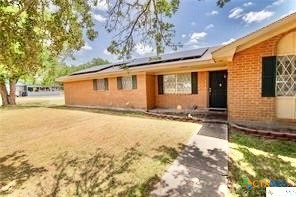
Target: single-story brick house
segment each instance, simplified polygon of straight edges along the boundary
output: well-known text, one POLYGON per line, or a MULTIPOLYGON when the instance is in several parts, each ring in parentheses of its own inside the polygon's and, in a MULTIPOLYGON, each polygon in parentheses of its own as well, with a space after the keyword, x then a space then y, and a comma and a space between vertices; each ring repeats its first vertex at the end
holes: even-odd
POLYGON ((157 108, 175 108, 190 109, 194 108, 215 109, 227 109, 229 120, 274 120, 279 119, 296 121, 296 12, 237 40, 225 46, 205 48, 167 54, 157 57, 135 59, 130 61, 94 67, 57 79, 64 84, 65 101, 67 105, 104 107, 111 108, 128 108, 146 110, 157 108))

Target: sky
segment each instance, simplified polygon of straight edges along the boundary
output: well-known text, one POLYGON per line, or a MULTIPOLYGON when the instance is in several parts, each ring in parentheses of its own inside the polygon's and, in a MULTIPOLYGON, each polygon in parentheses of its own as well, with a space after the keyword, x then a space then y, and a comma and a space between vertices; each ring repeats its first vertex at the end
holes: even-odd
MULTIPOLYGON (((185 46, 177 50, 181 51, 203 47, 224 45, 271 23, 283 17, 296 11, 296 0, 232 0, 222 8, 216 7, 216 0, 180 0, 180 5, 179 9, 176 13, 170 20, 175 26, 176 33, 174 40, 177 44, 179 42, 185 46)), ((91 59, 99 57, 114 62, 118 61, 116 56, 110 54, 107 50, 113 35, 106 32, 104 25, 106 21, 106 13, 107 7, 104 0, 99 1, 98 5, 93 8, 93 18, 95 22, 95 28, 99 33, 98 37, 93 41, 85 40, 85 46, 79 51, 75 53, 75 60, 66 60, 70 65, 76 65, 90 61, 91 59)), ((139 42, 134 49, 133 58, 152 55, 154 53, 153 46, 145 45, 139 42)), ((166 52, 171 52, 168 48, 166 52)))

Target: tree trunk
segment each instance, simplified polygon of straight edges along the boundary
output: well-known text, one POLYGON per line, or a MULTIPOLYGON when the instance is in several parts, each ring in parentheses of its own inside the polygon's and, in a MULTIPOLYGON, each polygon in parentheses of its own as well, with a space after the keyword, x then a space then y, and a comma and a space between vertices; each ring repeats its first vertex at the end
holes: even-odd
POLYGON ((9 105, 16 105, 16 86, 17 80, 13 79, 10 79, 9 82, 9 86, 10 90, 8 98, 9 105))
POLYGON ((0 92, 2 100, 2 106, 5 106, 9 104, 8 99, 8 94, 7 89, 5 83, 5 81, 4 80, 0 80, 0 92))

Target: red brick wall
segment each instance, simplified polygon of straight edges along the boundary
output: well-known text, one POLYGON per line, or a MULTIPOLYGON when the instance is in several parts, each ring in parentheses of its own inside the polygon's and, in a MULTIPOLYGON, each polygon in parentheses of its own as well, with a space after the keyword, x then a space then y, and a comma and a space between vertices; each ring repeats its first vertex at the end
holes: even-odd
POLYGON ((279 35, 253 46, 243 51, 236 53, 234 57, 233 63, 229 63, 228 68, 228 104, 229 116, 230 120, 271 120, 275 118, 275 97, 261 97, 262 67, 262 57, 267 56, 271 56, 276 55, 276 46, 282 35, 279 35))
POLYGON ((198 94, 167 94, 159 95, 158 92, 157 77, 155 77, 155 93, 156 101, 155 99, 156 107, 159 108, 175 108, 175 110, 178 105, 181 105, 183 109, 190 109, 195 105, 199 107, 203 108, 208 106, 208 72, 198 72, 198 94))
POLYGON ((117 81, 116 77, 109 78, 109 90, 105 91, 93 90, 93 82, 92 80, 69 82, 64 83, 65 99, 65 103, 68 105, 98 106, 107 107, 128 108, 147 109, 146 88, 146 74, 141 74, 137 76, 137 89, 129 90, 117 90, 117 81))

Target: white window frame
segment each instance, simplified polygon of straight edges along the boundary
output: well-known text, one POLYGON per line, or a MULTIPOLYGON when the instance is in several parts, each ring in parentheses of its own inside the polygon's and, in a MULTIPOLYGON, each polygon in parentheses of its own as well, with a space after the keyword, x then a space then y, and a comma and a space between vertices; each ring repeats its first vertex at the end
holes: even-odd
POLYGON ((276 96, 296 96, 296 90, 295 92, 296 82, 296 55, 288 55, 284 56, 279 56, 277 57, 276 74, 276 96), (289 67, 293 73, 289 73, 289 72, 288 65, 289 67))
POLYGON ((180 73, 163 75, 163 88, 164 94, 191 94, 192 92, 192 81, 191 74, 190 72, 188 73, 180 73), (189 81, 180 81, 181 77, 181 75, 188 75, 189 81), (168 80, 169 77, 172 78, 170 83, 174 83, 173 86, 169 87, 168 80), (186 89, 180 89, 180 85, 183 86, 189 85, 190 86, 186 89))

